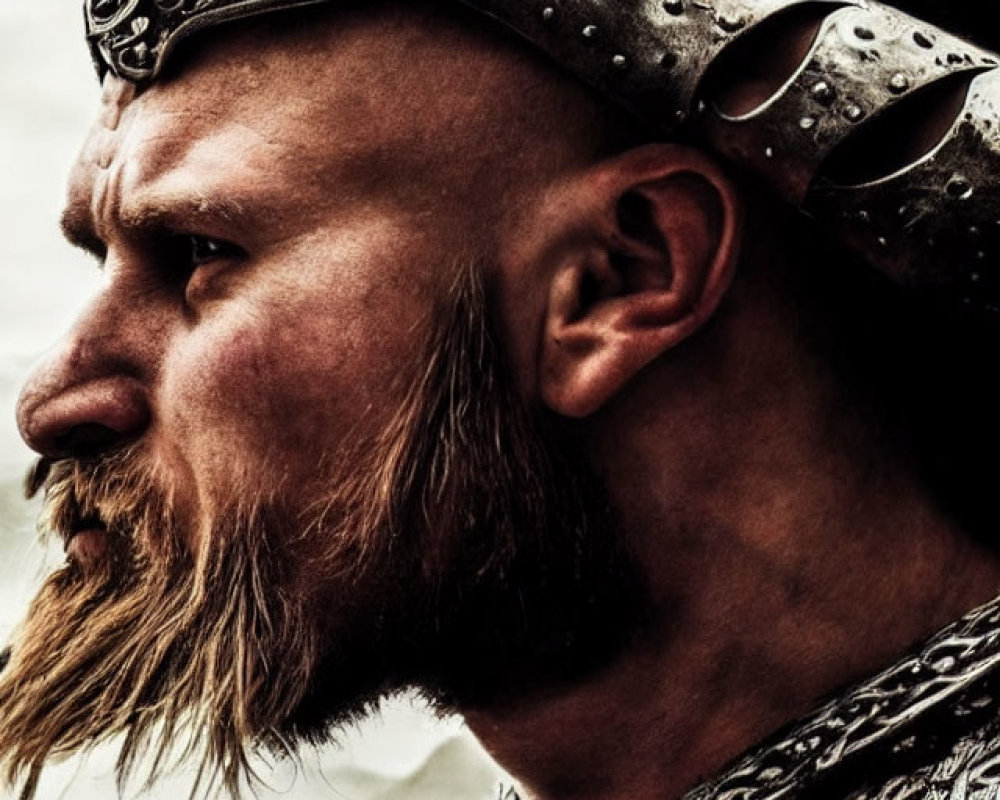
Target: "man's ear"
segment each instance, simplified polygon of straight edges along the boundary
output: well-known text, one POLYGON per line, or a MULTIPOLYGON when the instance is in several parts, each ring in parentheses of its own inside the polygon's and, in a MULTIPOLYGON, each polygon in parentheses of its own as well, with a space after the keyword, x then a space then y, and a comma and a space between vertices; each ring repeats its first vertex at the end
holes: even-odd
POLYGON ((659 144, 638 148, 604 162, 582 176, 559 206, 566 227, 584 235, 567 236, 553 267, 539 363, 539 388, 543 403, 563 416, 584 417, 599 409, 648 364, 692 335, 711 317, 729 285, 737 259, 741 234, 742 210, 738 193, 724 173, 700 151, 682 146, 659 144))

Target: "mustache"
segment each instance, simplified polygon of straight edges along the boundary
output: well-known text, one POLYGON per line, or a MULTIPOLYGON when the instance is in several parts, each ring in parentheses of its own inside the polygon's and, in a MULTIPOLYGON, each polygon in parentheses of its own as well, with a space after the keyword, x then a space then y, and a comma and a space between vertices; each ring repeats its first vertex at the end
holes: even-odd
POLYGON ((36 460, 29 469, 24 479, 23 486, 23 492, 25 499, 30 500, 34 499, 39 493, 45 485, 52 471, 53 467, 59 460, 43 456, 36 460))
POLYGON ((65 547, 75 531, 101 522, 98 510, 85 499, 84 495, 93 496, 95 491, 82 491, 81 483, 93 481, 83 473, 93 472, 93 467, 86 467, 75 459, 56 459, 41 456, 29 469, 24 480, 24 495, 27 500, 32 500, 41 495, 45 504, 43 514, 38 523, 43 536, 55 535, 60 537, 65 547))
MULTIPOLYGON (((169 530, 170 526, 162 524, 169 515, 169 499, 152 468, 134 446, 103 454, 69 458, 41 457, 30 467, 24 479, 24 494, 27 499, 42 498, 42 508, 37 527, 44 542, 57 537, 65 548, 76 533, 91 528, 99 528, 126 549, 139 542, 133 541, 136 530, 169 530)), ((174 554, 172 542, 159 542, 171 546, 163 555, 174 554)), ((156 542, 141 542, 148 547, 156 542)))

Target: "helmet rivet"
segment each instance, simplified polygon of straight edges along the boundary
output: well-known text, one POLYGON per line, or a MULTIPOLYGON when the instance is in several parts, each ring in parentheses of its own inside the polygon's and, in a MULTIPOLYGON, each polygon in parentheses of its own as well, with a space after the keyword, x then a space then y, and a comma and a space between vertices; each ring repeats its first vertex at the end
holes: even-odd
POLYGON ((859 121, 864 115, 863 109, 855 103, 852 103, 844 109, 844 115, 849 121, 854 122, 859 121))
POLYGON ((890 78, 889 85, 890 90, 897 94, 905 91, 910 87, 909 79, 902 73, 896 73, 890 78))
POLYGON ((821 80, 815 83, 810 90, 812 98, 817 102, 825 106, 830 106, 833 102, 835 98, 835 93, 830 84, 826 81, 821 80))
POLYGON ((949 195, 957 199, 967 199, 972 196, 974 192, 974 188, 966 178, 959 174, 954 174, 946 186, 946 190, 949 195))

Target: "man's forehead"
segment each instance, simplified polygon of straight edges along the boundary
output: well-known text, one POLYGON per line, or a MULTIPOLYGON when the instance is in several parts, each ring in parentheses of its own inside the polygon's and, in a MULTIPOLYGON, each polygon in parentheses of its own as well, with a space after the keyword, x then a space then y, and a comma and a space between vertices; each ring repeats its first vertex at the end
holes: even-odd
MULTIPOLYGON (((229 156, 241 157, 240 149, 253 144, 263 147, 292 148, 304 152, 351 135, 351 141, 338 141, 336 151, 348 154, 362 145, 376 144, 379 119, 392 109, 383 101, 380 115, 358 105, 360 99, 373 97, 380 87, 375 68, 360 70, 366 64, 375 67, 361 37, 342 36, 340 42, 325 41, 322 47, 302 45, 324 39, 321 31, 297 39, 269 36, 265 31, 249 26, 230 29, 224 37, 211 32, 183 57, 182 67, 171 74, 170 78, 139 90, 132 84, 109 73, 105 78, 101 107, 90 140, 101 148, 126 148, 134 158, 133 169, 158 170, 188 148, 209 146, 215 137, 228 137, 229 156)), ((108 159, 103 152, 88 159, 97 165, 108 159)), ((313 161, 313 169, 323 166, 321 161, 313 161)), ((219 157, 226 157, 225 147, 219 149, 219 157)), ((382 91, 392 88, 382 80, 382 91)))
MULTIPOLYGON (((207 30, 178 55, 168 77, 136 92, 135 103, 139 108, 155 106, 212 114, 220 119, 248 112, 263 124, 312 116, 332 116, 349 123, 355 120, 376 136, 383 119, 394 117, 390 129, 426 127, 443 118, 454 108, 454 98, 438 101, 447 94, 463 94, 464 111, 475 113, 475 103, 485 103, 504 90, 503 68, 478 39, 460 35, 458 27, 424 26, 420 15, 351 13, 333 8, 334 14, 310 17, 305 24, 274 25, 256 21, 207 30)), ((133 100, 123 80, 113 80, 113 95, 129 106, 133 100)), ((286 14, 276 19, 289 21, 286 14)))
POLYGON ((104 81, 101 107, 72 174, 62 226, 72 240, 94 250, 94 240, 107 237, 110 221, 124 228, 176 223, 178 219, 225 217, 227 208, 253 207, 259 217, 280 211, 268 203, 284 196, 307 194, 317 161, 329 164, 330 158, 309 158, 309 148, 320 145, 322 125, 303 120, 306 110, 301 90, 296 94, 280 91, 283 73, 261 70, 254 80, 247 80, 238 60, 194 64, 178 79, 137 92, 134 86, 110 74, 104 81))
MULTIPOLYGON (((178 54, 177 67, 168 77, 147 87, 132 99, 123 81, 115 80, 114 97, 127 105, 126 115, 148 118, 141 125, 144 138, 175 129, 189 137, 209 135, 217 129, 245 126, 248 133, 283 147, 312 148, 338 163, 363 160, 373 179, 391 163, 395 170, 442 168, 464 159, 485 164, 505 155, 509 143, 496 136, 498 123, 509 125, 537 109, 546 113, 531 120, 530 128, 538 133, 538 152, 560 149, 559 137, 545 132, 572 129, 574 142, 583 145, 598 134, 579 127, 586 124, 593 106, 580 87, 508 43, 453 19, 399 7, 393 12, 331 8, 309 17, 306 26, 285 15, 288 24, 276 26, 255 22, 206 31, 190 50, 178 54)), ((316 158, 309 168, 321 172, 327 159, 316 158)))
POLYGON ((116 214, 128 213, 130 202, 142 198, 146 216, 164 216, 156 209, 171 197, 170 205, 190 207, 205 199, 230 197, 259 208, 268 199, 314 197, 325 206, 335 198, 389 195, 416 211, 455 195, 427 190, 428 181, 471 184, 470 169, 489 169, 489 150, 497 150, 497 119, 516 106, 515 76, 498 69, 497 56, 472 38, 434 36, 438 31, 381 19, 355 19, 352 24, 339 15, 331 25, 275 36, 263 26, 248 25, 219 36, 209 31, 168 78, 138 91, 131 84, 110 74, 105 80, 103 106, 72 178, 65 226, 74 240, 86 242, 86 219, 98 219, 100 206, 113 196, 116 214), (442 78, 442 72, 458 52, 466 69, 442 78), (466 153, 474 166, 463 166, 466 153))

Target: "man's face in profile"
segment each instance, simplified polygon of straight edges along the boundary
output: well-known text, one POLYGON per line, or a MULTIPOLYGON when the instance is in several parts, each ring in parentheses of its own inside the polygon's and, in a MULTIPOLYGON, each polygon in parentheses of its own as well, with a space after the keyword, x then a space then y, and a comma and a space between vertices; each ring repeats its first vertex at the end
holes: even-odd
MULTIPOLYGON (((381 22, 345 15, 321 35, 250 28, 192 54, 179 75, 140 94, 112 78, 106 83, 103 109, 72 175, 63 225, 72 241, 92 251, 103 264, 104 286, 64 343, 26 387, 18 414, 26 439, 45 456, 29 483, 47 496, 47 527, 68 544, 69 564, 50 578, 34 605, 0 687, 5 726, 0 742, 14 772, 113 732, 125 733, 125 764, 144 751, 195 741, 219 776, 235 786, 245 742, 318 734, 388 691, 417 682, 445 701, 473 702, 579 660, 573 653, 604 633, 591 617, 618 590, 615 545, 591 536, 604 504, 561 449, 548 445, 506 379, 503 352, 493 337, 481 275, 516 213, 516 186, 491 177, 491 165, 513 162, 518 143, 497 141, 496 120, 507 102, 495 58, 452 31, 441 42, 392 15, 381 22), (463 64, 463 80, 432 82, 456 60, 463 64), (497 89, 464 94, 469 81, 497 89)), ((533 150, 552 170, 572 155, 533 150)), ((517 169, 540 178, 536 163, 517 169)))

